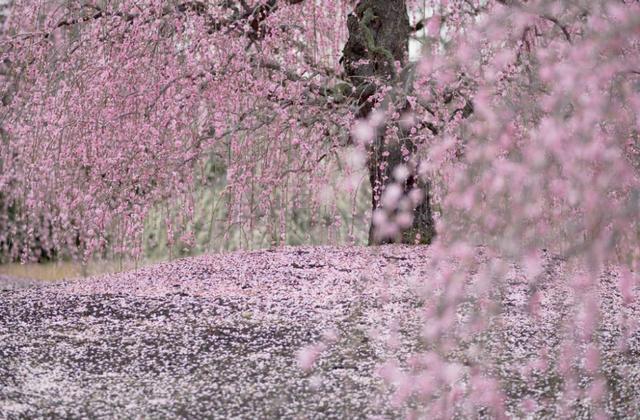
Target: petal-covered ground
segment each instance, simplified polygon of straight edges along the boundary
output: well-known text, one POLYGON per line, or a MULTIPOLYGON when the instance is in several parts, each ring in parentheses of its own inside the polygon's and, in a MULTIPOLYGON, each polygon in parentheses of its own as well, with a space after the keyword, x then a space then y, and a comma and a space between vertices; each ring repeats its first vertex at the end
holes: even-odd
MULTIPOLYGON (((418 337, 424 325, 420 318, 422 303, 409 291, 422 279, 427 281, 437 275, 430 266, 430 249, 423 247, 386 246, 377 248, 296 248, 196 257, 148 267, 124 274, 101 276, 53 285, 0 291, 0 418, 60 417, 151 418, 180 416, 190 418, 392 418, 404 416, 378 374, 378 367, 393 357, 403 364, 411 353, 428 350, 428 344, 418 337), (395 319, 400 327, 396 345, 389 345, 395 319)), ((562 280, 565 269, 561 261, 550 258, 545 262, 544 280, 541 284, 543 316, 533 323, 524 309, 528 306, 527 289, 520 270, 513 266, 497 296, 504 311, 497 323, 475 339, 490 354, 506 394, 506 408, 512 416, 523 416, 525 408, 534 417, 552 417, 569 399, 559 385, 562 380, 538 367, 522 370, 544 350, 553 358, 563 340, 557 325, 566 312, 572 295, 562 280)), ((606 404, 610 415, 621 418, 640 412, 640 337, 637 330, 627 334, 626 347, 620 351, 620 317, 638 319, 638 304, 623 306, 615 285, 615 272, 603 278, 601 291, 604 316, 599 329, 600 345, 607 352, 601 364, 609 385, 606 404)), ((573 402, 576 417, 590 417, 588 403, 573 402)), ((470 357, 463 348, 449 354, 463 366, 470 357)))

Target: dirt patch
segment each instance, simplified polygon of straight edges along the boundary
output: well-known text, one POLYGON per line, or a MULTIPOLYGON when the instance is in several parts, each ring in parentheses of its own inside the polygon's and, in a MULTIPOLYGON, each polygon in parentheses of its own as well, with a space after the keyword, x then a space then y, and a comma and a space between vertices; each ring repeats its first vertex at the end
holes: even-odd
POLYGON ((18 277, 3 275, 0 274, 0 292, 16 290, 29 288, 36 287, 41 287, 51 285, 55 282, 41 280, 18 277))

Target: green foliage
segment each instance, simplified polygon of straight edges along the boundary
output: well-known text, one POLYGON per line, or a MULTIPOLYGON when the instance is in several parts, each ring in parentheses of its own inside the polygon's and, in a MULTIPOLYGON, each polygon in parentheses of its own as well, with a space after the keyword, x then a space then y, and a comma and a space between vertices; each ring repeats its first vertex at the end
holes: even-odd
MULTIPOLYGON (((147 218, 144 235, 144 258, 153 260, 194 255, 210 252, 221 252, 242 249, 256 249, 274 246, 320 245, 331 244, 366 244, 368 236, 368 214, 371 200, 368 182, 363 182, 356 194, 337 191, 330 201, 317 212, 308 207, 296 208, 286 213, 285 238, 281 238, 275 226, 279 226, 279 214, 265 214, 248 228, 242 223, 229 223, 227 206, 225 165, 213 156, 205 166, 205 175, 193 191, 190 198, 193 206, 192 218, 186 221, 180 219, 172 209, 187 205, 185 202, 172 202, 156 208, 147 218), (167 237, 166 221, 168 217, 174 226, 184 226, 181 230, 174 232, 173 238, 179 238, 173 242, 167 237)), ((280 197, 274 197, 274 201, 279 202, 280 197)))

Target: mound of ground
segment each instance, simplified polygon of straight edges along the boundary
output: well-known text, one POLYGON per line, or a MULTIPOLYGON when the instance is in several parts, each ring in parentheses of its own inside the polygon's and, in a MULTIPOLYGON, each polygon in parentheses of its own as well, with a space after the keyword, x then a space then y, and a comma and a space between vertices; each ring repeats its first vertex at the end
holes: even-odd
MULTIPOLYGON (((395 405, 393 396, 378 375, 378 367, 392 357, 406 363, 408 355, 425 350, 421 314, 422 303, 411 293, 412 287, 437 275, 431 267, 428 247, 387 246, 374 248, 295 248, 197 257, 146 267, 129 273, 101 276, 43 287, 7 291, 0 293, 0 417, 125 418, 187 417, 192 418, 393 418, 407 414, 395 405), (398 346, 388 346, 388 325, 396 321, 402 325, 398 346)), ((547 315, 533 323, 525 314, 527 284, 515 266, 497 296, 504 310, 499 322, 476 340, 493 356, 496 376, 502 381, 509 415, 523 416, 523 401, 536 401, 538 406, 526 408, 537 417, 553 417, 565 402, 560 380, 551 368, 526 382, 521 368, 542 350, 553 356, 563 341, 556 326, 566 312, 570 297, 562 282, 564 268, 560 260, 548 258, 545 266, 542 305, 547 315)), ((638 319, 638 306, 623 306, 613 282, 615 272, 602 280, 603 318, 599 332, 601 348, 607 352, 601 363, 609 382, 606 404, 610 415, 624 417, 640 411, 640 333, 632 332, 623 351, 617 344, 622 334, 618 322, 621 315, 638 319)), ((573 402, 576 417, 592 415, 588 402, 573 402)), ((463 366, 467 357, 463 348, 450 353, 463 366)))

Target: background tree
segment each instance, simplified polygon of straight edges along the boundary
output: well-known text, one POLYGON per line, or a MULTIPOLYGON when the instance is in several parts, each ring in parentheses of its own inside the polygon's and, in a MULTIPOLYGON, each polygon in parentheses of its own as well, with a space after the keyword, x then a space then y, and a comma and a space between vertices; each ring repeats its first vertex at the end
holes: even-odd
MULTIPOLYGON (((637 227, 609 230, 630 218, 637 176, 636 72, 634 35, 623 41, 617 31, 600 38, 592 28, 622 19, 620 10, 636 7, 634 2, 601 2, 568 6, 551 0, 531 3, 492 1, 379 2, 363 0, 356 3, 299 1, 233 2, 149 2, 143 4, 127 2, 66 2, 35 6, 30 2, 17 2, 4 28, 3 61, 10 64, 3 88, 17 87, 11 104, 2 108, 4 130, 2 188, 9 203, 21 203, 25 217, 12 228, 28 243, 47 242, 44 248, 79 249, 90 253, 109 244, 130 251, 151 208, 162 204, 189 218, 193 205, 193 186, 203 175, 204 164, 214 156, 226 166, 227 225, 254 224, 266 215, 279 214, 281 222, 308 197, 317 209, 340 160, 338 150, 349 147, 356 162, 366 160, 373 189, 374 222, 380 235, 370 240, 430 241, 434 233, 430 197, 436 197, 447 236, 469 236, 481 231, 505 245, 524 240, 532 246, 558 245, 560 237, 635 241, 637 227), (568 58, 585 61, 589 85, 574 84, 559 68, 568 58), (423 33, 423 59, 418 67, 407 59, 409 39, 417 30, 423 33), (594 189, 591 176, 615 156, 616 175, 597 181, 610 189, 594 189), (613 52, 587 53, 592 45, 615 45, 613 52), (525 223, 512 223, 515 209, 529 215, 525 223), (580 203, 598 204, 607 196, 607 206, 579 210, 580 203), (575 139, 575 147, 546 151, 547 145, 568 144, 575 139), (517 19, 508 25, 497 25, 494 16, 517 19), (586 177, 580 181, 565 174, 569 167, 586 177), (585 156, 585 143, 604 149, 585 156), (556 237, 540 235, 552 224, 556 237), (571 204, 559 200, 561 192, 571 197, 571 204), (512 185, 511 177, 529 180, 512 185), (557 164, 543 165, 551 155, 557 164), (494 190, 480 187, 491 180, 494 190)), ((634 20, 619 30, 633 35, 634 20)), ((272 228, 282 236, 284 223, 272 228)), ((351 168, 343 168, 347 180, 351 168)))
MULTIPOLYGON (((343 53, 345 73, 352 85, 358 101, 357 118, 365 119, 371 116, 372 111, 380 106, 381 111, 400 111, 407 114, 412 108, 407 99, 412 92, 412 70, 407 68, 410 35, 415 30, 410 26, 406 1, 383 1, 365 0, 357 3, 354 13, 349 15, 347 26, 350 34, 343 53), (381 105, 378 96, 385 91, 385 87, 394 87, 401 85, 402 93, 398 96, 398 88, 384 94, 381 105), (391 109, 385 109, 391 104, 391 109)), ((411 210, 407 216, 409 221, 400 226, 399 232, 376 230, 373 222, 370 231, 370 243, 400 239, 406 243, 430 243, 435 234, 428 184, 419 180, 415 171, 417 167, 416 154, 417 146, 409 131, 414 126, 396 127, 395 137, 383 129, 381 133, 372 136, 368 150, 368 170, 372 191, 372 208, 380 212, 382 196, 391 182, 398 181, 402 185, 401 192, 409 201, 405 206, 411 210), (405 167, 406 173, 394 177, 394 170, 405 167), (411 200, 410 193, 420 192, 418 199, 411 200)))
MULTIPOLYGON (((11 78, 20 86, 13 102, 2 111, 10 139, 2 153, 19 155, 3 172, 3 185, 12 185, 10 200, 20 200, 25 205, 24 242, 48 240, 52 247, 71 250, 79 247, 86 253, 119 243, 119 251, 130 249, 129 240, 138 237, 150 208, 177 199, 187 220, 193 206, 192 191, 206 160, 217 155, 227 167, 228 224, 254 224, 268 213, 294 211, 308 185, 324 186, 335 173, 338 150, 347 146, 367 149, 374 209, 380 206, 386 186, 393 182, 392 167, 404 161, 413 171, 417 166, 416 144, 408 128, 390 120, 372 145, 356 144, 350 134, 353 120, 366 117, 379 108, 387 116, 410 110, 406 97, 412 90, 408 59, 410 29, 406 1, 382 2, 360 1, 354 11, 346 2, 274 1, 243 2, 69 2, 38 5, 18 1, 7 24, 2 56, 11 63, 11 78), (343 58, 344 72, 339 61, 348 36, 343 58)), ((391 230, 370 241, 396 240, 430 242, 434 232, 428 193, 412 173, 403 178, 403 234, 391 230), (408 193, 417 187, 425 192, 408 199, 408 193)), ((313 194, 311 208, 320 207, 320 194, 313 194)), ((385 212, 395 218, 398 207, 385 212)))

